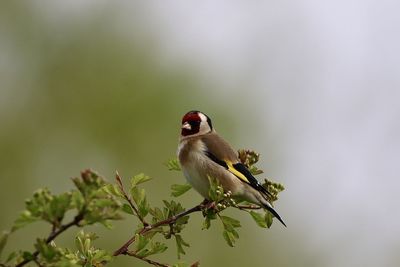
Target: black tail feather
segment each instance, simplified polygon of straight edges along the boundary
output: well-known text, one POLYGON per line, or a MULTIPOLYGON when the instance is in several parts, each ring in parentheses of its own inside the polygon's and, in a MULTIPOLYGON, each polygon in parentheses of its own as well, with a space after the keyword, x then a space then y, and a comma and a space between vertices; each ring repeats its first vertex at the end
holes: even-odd
POLYGON ((268 205, 264 205, 264 206, 268 211, 272 213, 274 217, 278 219, 285 227, 287 227, 283 220, 280 216, 272 207, 268 205))

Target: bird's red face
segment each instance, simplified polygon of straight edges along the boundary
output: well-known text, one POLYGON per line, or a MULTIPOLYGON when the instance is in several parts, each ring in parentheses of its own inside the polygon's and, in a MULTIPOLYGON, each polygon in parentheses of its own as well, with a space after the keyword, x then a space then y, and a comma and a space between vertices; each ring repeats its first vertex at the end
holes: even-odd
POLYGON ((181 131, 181 135, 184 136, 188 136, 197 134, 201 134, 209 132, 212 130, 212 126, 211 121, 208 116, 207 116, 203 113, 199 111, 190 111, 183 116, 182 120, 181 131))

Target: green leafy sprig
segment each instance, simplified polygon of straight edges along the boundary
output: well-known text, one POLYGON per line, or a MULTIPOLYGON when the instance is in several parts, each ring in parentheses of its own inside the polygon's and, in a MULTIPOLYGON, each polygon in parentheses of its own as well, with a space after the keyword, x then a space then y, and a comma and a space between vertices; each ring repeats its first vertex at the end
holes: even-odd
MULTIPOLYGON (((56 195, 46 188, 37 190, 30 199, 26 200, 26 207, 15 221, 10 231, 3 232, 0 238, 0 267, 20 267, 32 262, 40 267, 59 267, 92 266, 99 267, 107 265, 113 258, 122 255, 128 255, 154 266, 171 267, 199 266, 199 261, 189 265, 182 262, 172 265, 159 262, 153 259, 154 255, 165 253, 168 248, 167 243, 172 239, 175 246, 178 260, 184 255, 191 244, 183 239, 183 232, 189 222, 190 214, 200 212, 204 218, 202 229, 209 229, 214 221, 219 221, 222 226, 222 235, 228 245, 233 247, 239 238, 240 220, 224 215, 225 210, 231 207, 247 212, 260 227, 265 228, 271 227, 273 220, 273 215, 261 207, 236 198, 229 191, 225 192, 222 186, 213 178, 209 177, 210 186, 208 199, 189 209, 185 209, 177 200, 163 200, 163 207, 154 207, 148 202, 146 192, 142 185, 150 180, 149 176, 142 174, 136 175, 130 179, 129 186, 124 186, 122 178, 116 172, 115 183, 109 183, 96 173, 90 170, 84 170, 79 177, 72 178, 75 188, 67 192, 56 195), (134 230, 135 234, 111 255, 107 251, 94 247, 93 243, 98 236, 80 230, 75 237, 75 247, 71 249, 59 247, 55 242, 57 237, 73 227, 83 228, 88 225, 99 224, 111 229, 111 221, 123 219, 122 213, 132 217, 138 222, 134 230), (37 238, 33 251, 13 251, 6 258, 2 259, 2 253, 11 234, 36 221, 43 221, 49 224, 50 228, 48 236, 43 238, 37 238)), ((247 166, 254 176, 264 172, 255 166, 259 159, 259 154, 250 150, 239 150, 238 155, 241 162, 247 166)), ((283 185, 265 179, 263 185, 271 194, 268 199, 272 203, 278 199, 278 194, 284 189, 283 185)), ((171 188, 171 197, 179 197, 192 189, 189 184, 173 184, 171 188)), ((168 170, 181 171, 178 159, 172 159, 166 163, 168 170)))

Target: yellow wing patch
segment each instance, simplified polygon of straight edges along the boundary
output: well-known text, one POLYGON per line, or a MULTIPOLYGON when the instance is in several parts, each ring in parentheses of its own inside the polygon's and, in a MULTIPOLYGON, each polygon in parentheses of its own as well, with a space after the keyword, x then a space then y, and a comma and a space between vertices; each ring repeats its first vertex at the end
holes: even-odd
POLYGON ((229 171, 237 177, 245 182, 250 184, 250 182, 246 177, 246 176, 234 168, 233 164, 232 163, 232 162, 225 160, 226 163, 228 167, 228 171, 229 171))

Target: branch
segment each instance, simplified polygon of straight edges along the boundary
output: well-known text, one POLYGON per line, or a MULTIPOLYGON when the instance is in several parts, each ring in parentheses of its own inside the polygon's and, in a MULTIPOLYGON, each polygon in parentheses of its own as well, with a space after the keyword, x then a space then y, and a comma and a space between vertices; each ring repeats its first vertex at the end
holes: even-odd
MULTIPOLYGON (((52 230, 47 239, 46 240, 46 244, 50 243, 52 241, 59 235, 68 229, 73 226, 79 226, 79 224, 82 220, 84 216, 84 212, 82 211, 77 215, 76 215, 74 219, 70 222, 66 224, 60 226, 60 228, 56 231, 52 230)), ((28 263, 32 261, 36 261, 38 254, 39 256, 39 252, 37 249, 36 251, 32 253, 32 259, 26 259, 15 266, 15 267, 19 267, 23 266, 28 263)))
MULTIPOLYGON (((209 202, 203 201, 203 202, 189 209, 169 218, 156 223, 151 225, 149 225, 141 229, 141 230, 137 233, 142 235, 158 227, 165 225, 169 225, 175 223, 179 218, 183 217, 192 213, 201 211, 205 209, 213 208, 214 205, 215 207, 215 202, 209 202)), ((128 249, 129 246, 135 241, 136 235, 130 239, 122 246, 117 250, 113 253, 113 256, 117 256, 121 254, 126 254, 130 255, 128 249)), ((239 205, 235 207, 239 209, 242 210, 261 209, 261 207, 257 205, 251 205, 239 205)))
POLYGON ((124 197, 128 202, 131 208, 132 208, 136 215, 145 227, 146 227, 150 224, 146 222, 142 216, 141 217, 138 210, 132 201, 131 197, 125 192, 121 177, 120 177, 118 172, 116 172, 116 176, 115 178, 117 182, 119 188, 124 196, 124 197))
MULTIPOLYGON (((192 213, 200 211, 204 208, 204 204, 202 201, 202 203, 192 208, 182 212, 169 218, 148 226, 141 229, 138 234, 142 235, 150 231, 155 228, 165 225, 173 224, 174 223, 180 218, 192 213)), ((120 248, 114 252, 113 256, 117 256, 121 254, 128 254, 128 248, 135 240, 135 235, 130 239, 120 248)))
POLYGON ((144 261, 155 266, 164 267, 170 267, 170 265, 168 265, 154 261, 144 257, 141 257, 134 253, 134 252, 127 251, 123 254, 127 254, 128 255, 144 261))

